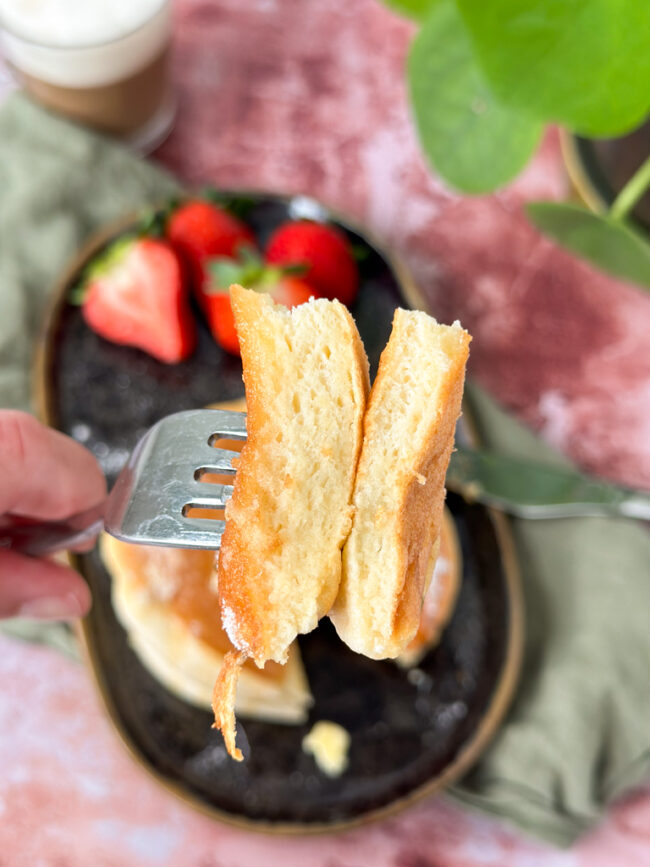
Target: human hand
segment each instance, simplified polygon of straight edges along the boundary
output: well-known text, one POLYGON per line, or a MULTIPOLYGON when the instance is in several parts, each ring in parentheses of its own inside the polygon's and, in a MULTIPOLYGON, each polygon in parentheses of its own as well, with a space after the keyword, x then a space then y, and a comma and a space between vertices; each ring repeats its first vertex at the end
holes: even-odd
MULTIPOLYGON (((6 527, 25 519, 42 520, 61 520, 98 503, 106 496, 106 482, 98 463, 90 452, 70 438, 41 424, 29 414, 11 410, 0 410, 0 527, 6 527)), ((91 599, 87 585, 78 573, 66 566, 47 559, 39 559, 0 549, 0 617, 22 616, 46 619, 68 619, 84 615, 90 606, 91 599)))

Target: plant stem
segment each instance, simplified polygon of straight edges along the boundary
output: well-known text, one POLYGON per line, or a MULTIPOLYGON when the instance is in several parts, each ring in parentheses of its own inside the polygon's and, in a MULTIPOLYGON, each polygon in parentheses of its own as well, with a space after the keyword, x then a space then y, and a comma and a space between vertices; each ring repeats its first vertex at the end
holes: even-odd
POLYGON ((650 185, 650 155, 646 159, 619 193, 609 210, 609 216, 615 220, 620 220, 626 217, 636 204, 650 185))

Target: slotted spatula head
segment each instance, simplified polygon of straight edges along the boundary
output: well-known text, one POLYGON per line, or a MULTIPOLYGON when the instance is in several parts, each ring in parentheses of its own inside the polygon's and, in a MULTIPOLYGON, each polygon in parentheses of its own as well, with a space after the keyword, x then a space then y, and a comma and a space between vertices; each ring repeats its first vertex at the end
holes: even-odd
POLYGON ((118 539, 133 543, 188 548, 219 549, 226 522, 216 518, 194 517, 187 513, 194 509, 223 510, 232 493, 232 485, 200 481, 201 476, 206 473, 234 476, 233 458, 238 456, 236 450, 217 448, 213 445, 221 439, 241 441, 246 440, 246 413, 217 410, 193 410, 174 414, 163 419, 151 428, 141 440, 118 478, 110 495, 105 515, 105 529, 118 539))

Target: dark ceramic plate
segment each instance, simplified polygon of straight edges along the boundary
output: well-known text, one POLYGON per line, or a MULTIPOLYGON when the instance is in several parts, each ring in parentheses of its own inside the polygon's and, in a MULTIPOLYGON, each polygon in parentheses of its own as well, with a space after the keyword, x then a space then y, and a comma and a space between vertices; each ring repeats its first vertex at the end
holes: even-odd
MULTIPOLYGON (((112 611, 109 578, 96 551, 75 560, 93 590, 94 606, 83 628, 90 661, 112 720, 133 754, 166 785, 188 800, 222 818, 260 828, 304 831, 342 827, 385 812, 407 799, 442 787, 458 777, 478 756, 499 723, 514 689, 521 645, 521 615, 518 585, 503 526, 484 508, 450 495, 447 500, 456 522, 463 553, 463 581, 455 613, 439 645, 409 674, 389 662, 373 662, 346 649, 327 620, 299 642, 315 702, 306 725, 298 726, 267 724, 240 716, 237 736, 249 758, 239 765, 226 756, 220 734, 211 729, 211 715, 182 702, 163 688, 138 661, 112 611), (301 741, 315 720, 337 721, 351 733, 350 766, 338 780, 325 777, 301 748, 301 741)), ((50 319, 40 365, 41 405, 48 421, 92 449, 112 481, 140 434, 165 414, 242 396, 240 361, 222 353, 202 325, 197 354, 179 366, 164 366, 141 352, 106 343, 86 327, 78 310, 65 300, 83 265, 110 239, 126 230, 125 223, 91 242, 64 278, 50 319)), ((394 307, 418 302, 410 285, 408 300, 394 264, 347 224, 343 228, 360 254, 361 290, 352 310, 369 355, 372 375, 389 334, 394 307)), ((304 199, 287 200, 267 195, 232 196, 228 203, 248 206, 246 217, 262 244, 271 229, 289 216, 314 211, 314 204, 304 199)))

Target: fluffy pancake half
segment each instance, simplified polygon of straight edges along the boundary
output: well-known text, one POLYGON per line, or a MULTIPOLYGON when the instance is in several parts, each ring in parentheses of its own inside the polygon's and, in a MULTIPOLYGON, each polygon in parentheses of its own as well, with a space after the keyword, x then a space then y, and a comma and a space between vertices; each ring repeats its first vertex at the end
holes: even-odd
POLYGON ((232 707, 236 681, 235 668, 246 656, 262 666, 268 659, 285 663, 289 647, 298 634, 311 631, 331 607, 338 590, 341 573, 341 550, 351 526, 351 497, 362 438, 362 424, 368 390, 368 362, 354 322, 346 308, 337 301, 314 299, 290 310, 275 304, 269 296, 233 286, 230 295, 240 345, 248 410, 247 437, 237 469, 233 495, 226 509, 226 528, 219 557, 218 584, 223 623, 231 641, 240 653, 226 662, 215 687, 214 701, 215 719, 228 744, 234 745, 234 717, 232 707))
POLYGON ((343 573, 338 595, 330 615, 339 635, 353 650, 375 659, 396 657, 406 649, 418 630, 423 600, 434 568, 443 511, 445 477, 453 445, 455 426, 460 410, 470 337, 458 324, 442 326, 424 312, 396 310, 390 339, 382 354, 364 421, 364 438, 353 494, 354 514, 352 528, 343 551, 343 573))

